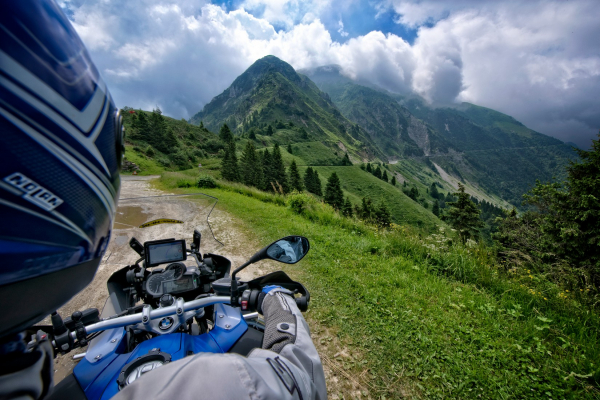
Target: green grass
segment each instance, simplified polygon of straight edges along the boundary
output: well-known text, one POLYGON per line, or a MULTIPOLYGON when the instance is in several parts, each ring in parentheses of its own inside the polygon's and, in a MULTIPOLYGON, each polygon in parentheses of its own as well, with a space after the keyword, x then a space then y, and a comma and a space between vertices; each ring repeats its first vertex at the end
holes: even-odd
POLYGON ((298 165, 332 165, 337 157, 339 156, 343 156, 343 152, 339 149, 333 150, 322 143, 314 141, 316 142, 311 142, 297 143, 292 146, 295 155, 304 161, 298 165), (338 156, 334 154, 337 150, 338 156))
MULTIPOLYGON (((300 215, 273 202, 255 198, 250 194, 241 195, 234 190, 203 190, 219 199, 219 206, 239 219, 265 244, 288 234, 306 235, 311 240, 311 251, 301 263, 293 266, 282 266, 292 277, 305 283, 311 292, 311 306, 307 315, 312 331, 323 332, 314 339, 322 350, 322 356, 361 384, 372 398, 384 397, 529 399, 598 398, 600 348, 598 335, 600 331, 598 316, 579 306, 554 287, 524 276, 510 277, 494 266, 489 250, 446 245, 443 235, 422 237, 407 227, 395 232, 382 233, 334 215, 325 218, 325 209, 300 215), (347 348, 348 357, 333 358, 342 348, 347 348), (327 343, 337 343, 340 348, 327 347, 327 343)), ((353 397, 348 391, 344 398, 353 397)))

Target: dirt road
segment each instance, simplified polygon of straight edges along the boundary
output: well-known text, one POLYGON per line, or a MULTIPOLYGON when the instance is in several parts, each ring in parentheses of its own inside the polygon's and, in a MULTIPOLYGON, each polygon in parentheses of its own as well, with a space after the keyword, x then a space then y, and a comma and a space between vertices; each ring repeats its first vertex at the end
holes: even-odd
MULTIPOLYGON (((136 261, 139 257, 128 245, 130 238, 135 237, 141 242, 166 238, 173 238, 191 240, 194 228, 201 229, 203 238, 201 248, 203 253, 215 252, 232 260, 232 270, 243 263, 262 246, 242 228, 241 223, 230 215, 215 207, 210 216, 210 224, 217 240, 214 240, 206 222, 206 216, 213 201, 200 200, 196 202, 176 197, 156 197, 170 194, 151 188, 150 180, 157 177, 123 176, 120 198, 111 241, 104 257, 92 282, 69 302, 58 311, 64 318, 71 315, 74 311, 95 308, 102 310, 108 294, 106 283, 109 277, 116 271, 136 261), (146 229, 139 229, 140 224, 158 218, 174 218, 185 219, 183 224, 165 224, 146 229)), ((59 382, 72 371, 76 364, 72 359, 73 355, 86 350, 82 349, 63 356, 58 356, 55 361, 55 383, 59 382)), ((265 261, 242 272, 239 276, 245 280, 264 274, 276 269, 277 263, 265 261)), ((50 324, 49 318, 42 323, 50 324)), ((188 259, 187 264, 194 262, 188 259)))

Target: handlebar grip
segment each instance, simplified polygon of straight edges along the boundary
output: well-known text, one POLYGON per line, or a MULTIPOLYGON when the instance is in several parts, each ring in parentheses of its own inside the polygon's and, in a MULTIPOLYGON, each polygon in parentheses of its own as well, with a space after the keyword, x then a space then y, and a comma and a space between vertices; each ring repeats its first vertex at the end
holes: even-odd
POLYGON ((295 298, 295 300, 296 304, 301 312, 306 312, 308 308, 308 301, 306 296, 300 296, 302 297, 295 298))

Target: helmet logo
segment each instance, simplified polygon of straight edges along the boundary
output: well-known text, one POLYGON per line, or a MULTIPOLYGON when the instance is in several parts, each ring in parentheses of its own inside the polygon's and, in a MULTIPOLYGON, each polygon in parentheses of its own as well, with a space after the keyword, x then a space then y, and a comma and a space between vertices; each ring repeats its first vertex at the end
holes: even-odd
POLYGON ((19 172, 16 172, 4 178, 4 181, 13 187, 8 189, 15 194, 21 196, 26 200, 50 212, 64 202, 58 197, 51 192, 19 172), (13 188, 19 189, 16 192, 13 188))

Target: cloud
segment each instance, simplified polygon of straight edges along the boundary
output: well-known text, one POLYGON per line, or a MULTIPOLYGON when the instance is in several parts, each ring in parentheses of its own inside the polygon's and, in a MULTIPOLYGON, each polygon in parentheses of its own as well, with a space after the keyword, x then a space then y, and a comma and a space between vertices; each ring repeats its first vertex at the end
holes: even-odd
MULTIPOLYGON (((369 81, 395 92, 415 91, 434 103, 466 101, 493 108, 513 116, 535 130, 586 146, 600 127, 600 58, 600 26, 597 22, 600 2, 580 0, 568 2, 551 1, 509 2, 458 0, 451 3, 439 0, 400 1, 386 0, 375 5, 380 12, 391 11, 395 13, 397 22, 418 29, 418 35, 412 46, 398 35, 376 31, 350 38, 344 43, 335 42, 319 17, 334 12, 331 0, 243 0, 237 9, 228 11, 207 1, 177 0, 144 0, 117 3, 101 0, 64 0, 62 4, 107 82, 118 105, 151 109, 159 105, 168 116, 188 118, 230 85, 232 81, 258 58, 272 53, 298 69, 338 63, 346 75, 356 79, 369 81)), ((339 17, 335 30, 346 39, 343 22, 339 17)))
POLYGON ((454 12, 431 27, 421 27, 414 48, 417 64, 413 88, 431 101, 445 103, 453 100, 466 101, 496 109, 514 117, 533 129, 587 147, 600 126, 600 55, 600 45, 595 38, 600 36, 600 25, 595 17, 599 10, 598 3, 578 1, 572 2, 529 2, 522 6, 505 3, 477 10, 465 9, 454 12))
POLYGON ((347 37, 349 35, 347 31, 346 33, 344 30, 344 25, 342 20, 340 19, 338 23, 339 24, 339 28, 337 32, 343 37, 347 37))

